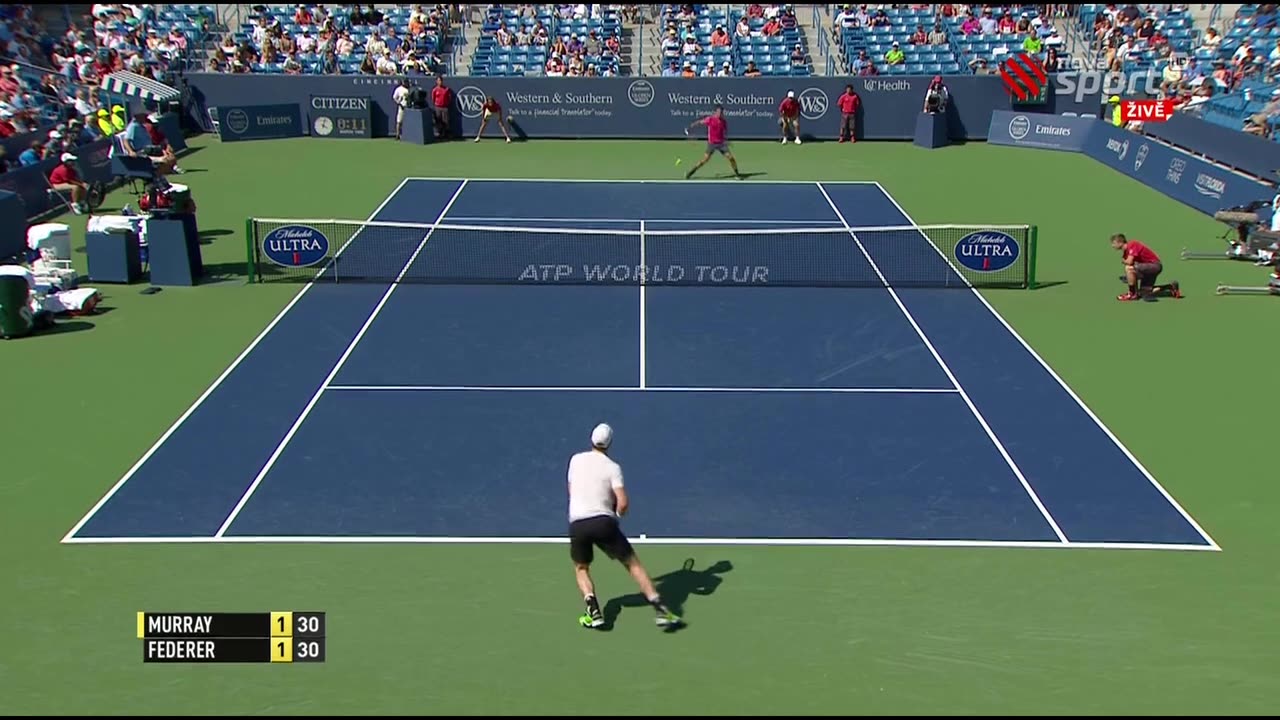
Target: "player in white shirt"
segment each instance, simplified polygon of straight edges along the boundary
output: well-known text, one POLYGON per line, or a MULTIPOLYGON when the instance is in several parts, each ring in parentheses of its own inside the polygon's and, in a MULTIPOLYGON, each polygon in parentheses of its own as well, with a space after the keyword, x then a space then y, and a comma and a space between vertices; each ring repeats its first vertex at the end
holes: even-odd
POLYGON ((393 100, 397 107, 395 134, 396 139, 400 139, 405 112, 409 105, 410 99, 410 82, 407 77, 401 79, 400 83, 393 92, 393 100))
POLYGON ((586 602, 586 612, 579 620, 584 627, 599 628, 607 624, 596 597, 590 569, 596 547, 625 566, 656 613, 656 624, 661 627, 672 627, 682 624, 681 619, 664 604, 651 579, 619 525, 619 518, 627 512, 629 503, 624 486, 622 468, 607 455, 614 433, 608 424, 595 426, 591 435, 592 449, 573 455, 568 466, 569 524, 570 554, 574 564, 577 582, 586 602))

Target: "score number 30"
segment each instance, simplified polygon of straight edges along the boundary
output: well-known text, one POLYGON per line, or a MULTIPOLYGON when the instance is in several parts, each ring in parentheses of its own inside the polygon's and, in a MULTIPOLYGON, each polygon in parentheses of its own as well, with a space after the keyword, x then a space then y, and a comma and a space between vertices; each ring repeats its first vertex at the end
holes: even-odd
MULTIPOLYGON (((321 625, 320 618, 316 615, 302 615, 300 614, 296 616, 296 623, 293 635, 319 635, 321 632, 321 625)), ((276 619, 278 627, 278 635, 286 635, 288 632, 287 622, 284 615, 278 615, 276 619)))
POLYGON ((319 641, 313 640, 295 640, 291 641, 279 640, 276 644, 277 657, 282 659, 290 657, 290 645, 292 645, 292 656, 296 660, 316 659, 322 657, 321 647, 319 641))

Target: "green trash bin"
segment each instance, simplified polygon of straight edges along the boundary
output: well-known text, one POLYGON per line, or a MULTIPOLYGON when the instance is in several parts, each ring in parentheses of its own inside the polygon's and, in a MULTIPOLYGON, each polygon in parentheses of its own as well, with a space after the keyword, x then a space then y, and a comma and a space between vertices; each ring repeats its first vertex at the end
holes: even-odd
POLYGON ((8 339, 26 336, 32 332, 34 325, 34 318, 29 305, 29 287, 26 277, 18 275, 0 275, 0 338, 8 339))

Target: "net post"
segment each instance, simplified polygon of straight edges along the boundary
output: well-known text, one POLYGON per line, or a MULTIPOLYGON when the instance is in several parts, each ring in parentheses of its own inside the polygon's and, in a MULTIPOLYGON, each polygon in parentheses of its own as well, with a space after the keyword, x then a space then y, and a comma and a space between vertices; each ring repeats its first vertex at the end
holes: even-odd
POLYGON ((1034 289, 1037 287, 1036 274, 1038 235, 1038 225, 1031 225, 1030 228, 1028 253, 1027 262, 1027 285, 1028 289, 1034 289))
POLYGON ((254 221, 252 217, 247 217, 245 223, 246 261, 247 261, 246 272, 246 283, 253 283, 255 279, 255 271, 256 267, 254 250, 255 246, 254 235, 254 221))

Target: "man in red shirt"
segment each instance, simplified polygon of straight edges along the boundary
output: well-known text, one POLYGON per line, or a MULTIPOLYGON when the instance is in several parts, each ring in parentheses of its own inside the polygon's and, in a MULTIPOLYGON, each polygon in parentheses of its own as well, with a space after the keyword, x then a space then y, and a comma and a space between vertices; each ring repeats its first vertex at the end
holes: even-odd
POLYGON ((1111 236, 1111 246, 1122 253, 1125 273, 1122 279, 1129 285, 1129 292, 1117 297, 1119 301, 1150 300, 1159 294, 1166 293, 1175 298, 1182 297, 1178 282, 1174 281, 1165 286, 1156 286, 1155 281, 1163 269, 1159 256, 1150 248, 1137 240, 1128 240, 1124 234, 1118 233, 1111 236))
POLYGON ((841 122, 838 142, 843 143, 847 140, 852 143, 856 141, 856 113, 860 103, 860 97, 855 93, 852 85, 846 85, 845 92, 836 100, 841 112, 841 122))
POLYGON ((69 193, 72 201, 72 210, 77 214, 82 214, 85 210, 84 202, 87 192, 87 186, 79 177, 74 164, 78 159, 74 154, 64 153, 60 157, 60 164, 53 168, 48 179, 54 190, 69 193))
POLYGON ((786 145, 788 138, 788 130, 790 129, 794 136, 794 144, 801 144, 799 123, 800 107, 799 103, 796 99, 794 91, 788 91, 787 95, 779 105, 779 123, 781 127, 781 142, 786 145))
POLYGON ((437 76, 435 86, 431 92, 432 109, 434 117, 434 122, 439 138, 443 140, 452 137, 452 133, 450 129, 450 109, 452 101, 452 92, 445 84, 443 76, 437 76))
POLYGON ((710 115, 692 123, 685 131, 687 136, 693 127, 704 125, 707 129, 707 147, 703 158, 692 168, 686 173, 686 179, 691 178, 697 170, 709 162, 714 152, 718 152, 725 156, 732 168, 736 178, 742 179, 736 160, 728 147, 727 136, 727 122, 724 117, 722 105, 716 105, 710 115))

